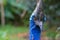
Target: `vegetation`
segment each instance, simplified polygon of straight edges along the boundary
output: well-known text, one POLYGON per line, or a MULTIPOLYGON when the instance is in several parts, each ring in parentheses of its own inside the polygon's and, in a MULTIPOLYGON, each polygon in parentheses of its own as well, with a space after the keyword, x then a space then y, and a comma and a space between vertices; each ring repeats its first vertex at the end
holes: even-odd
MULTIPOLYGON (((29 18, 35 8, 38 1, 38 0, 0 0, 0 25, 2 25, 2 26, 0 26, 0 35, 2 35, 0 36, 0 40, 5 40, 3 38, 1 38, 3 35, 8 35, 8 36, 12 34, 15 34, 16 33, 16 34, 20 32, 20 33, 28 32, 28 27, 29 27, 29 18), (7 24, 9 24, 8 26, 7 24), (3 28, 2 26, 4 26, 3 28), (6 26, 5 26, 6 25, 6 26), (23 29, 24 29, 24 30, 23 29)), ((49 36, 49 37, 54 37, 56 35, 56 32, 55 32, 56 31, 56 28, 60 26, 60 0, 43 0, 42 4, 43 4, 43 9, 45 10, 43 12, 44 12, 44 14, 46 14, 47 17, 47 22, 46 23, 44 23, 44 30, 49 30, 47 31, 47 36, 49 36), (51 29, 53 29, 51 30, 51 29), (52 30, 54 30, 52 31, 52 30), (50 31, 51 30, 51 31, 50 31)), ((4 37, 5 39, 10 40, 7 38, 4 37)))
MULTIPOLYGON (((28 33, 28 31, 29 31, 27 27, 15 27, 11 25, 7 25, 3 28, 0 28, 0 40, 16 40, 20 39, 20 38, 19 34, 20 36, 22 33, 26 33, 24 32, 28 33)), ((26 39, 22 37, 21 40, 23 39, 24 40, 26 39)), ((25 34, 23 34, 23 35, 24 35, 25 34)))
MULTIPOLYGON (((4 10, 5 18, 5 22, 6 24, 10 23, 16 25, 26 24, 24 22, 26 21, 24 20, 29 21, 30 14, 32 13, 35 8, 37 1, 38 0, 3 0, 3 4, 1 5, 4 5, 4 10)), ((60 18, 59 20, 60 14, 60 7, 59 9, 60 5, 59 6, 60 2, 59 0, 43 0, 43 6, 44 4, 43 8, 44 6, 44 12, 47 16, 47 18, 48 16, 50 20, 52 23, 52 24, 56 25, 54 23, 58 24, 59 26, 60 21, 59 23, 60 18), (50 16, 51 17, 49 17, 49 16, 50 16)), ((1 13, 1 9, 0 12, 1 13)), ((2 11, 3 11, 3 10, 2 9, 2 11)), ((1 18, 1 15, 0 16, 1 18)), ((0 20, 1 22, 1 19, 0 20)))

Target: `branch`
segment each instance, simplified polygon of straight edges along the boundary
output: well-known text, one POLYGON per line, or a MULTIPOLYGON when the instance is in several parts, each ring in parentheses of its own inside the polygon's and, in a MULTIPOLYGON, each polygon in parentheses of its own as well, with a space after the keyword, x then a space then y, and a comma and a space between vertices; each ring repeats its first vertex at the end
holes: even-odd
POLYGON ((5 18, 4 11, 4 7, 2 3, 1 6, 1 23, 3 27, 5 24, 5 18))
POLYGON ((26 10, 24 10, 22 14, 19 16, 22 18, 24 18, 26 14, 26 10))

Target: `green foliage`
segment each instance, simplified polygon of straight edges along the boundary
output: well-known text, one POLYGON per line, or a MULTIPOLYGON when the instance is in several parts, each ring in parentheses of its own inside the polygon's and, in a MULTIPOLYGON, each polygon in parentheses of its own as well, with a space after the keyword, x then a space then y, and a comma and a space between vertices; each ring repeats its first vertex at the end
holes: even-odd
POLYGON ((49 28, 48 24, 45 22, 44 25, 43 29, 46 30, 50 29, 49 28))
POLYGON ((10 19, 14 19, 14 17, 11 12, 7 9, 6 8, 5 12, 6 10, 5 17, 9 19, 10 17, 10 19))
MULTIPOLYGON (((29 18, 30 14, 32 13, 36 5, 36 0, 19 0, 18 3, 17 0, 3 0, 3 3, 4 3, 5 16, 7 19, 12 19, 15 20, 15 17, 18 17, 14 15, 17 15, 20 16, 20 14, 22 14, 25 9, 27 11, 27 14, 26 15, 28 15, 26 19, 29 18)), ((52 20, 56 20, 58 18, 54 19, 55 16, 60 16, 60 5, 59 4, 60 4, 60 0, 43 0, 44 1, 45 9, 44 9, 44 13, 46 13, 47 15, 50 15, 52 19, 52 20)), ((0 12, 1 13, 1 11, 0 12)), ((55 21, 55 22, 57 22, 55 21)), ((0 15, 1 16, 1 15, 0 15)), ((59 20, 59 19, 58 19, 59 20)))
POLYGON ((58 18, 60 15, 60 0, 44 0, 45 5, 45 9, 44 10, 46 14, 50 16, 49 20, 50 18, 51 22, 52 25, 57 24, 55 25, 59 24, 60 21, 57 20, 60 20, 60 18, 58 18))
POLYGON ((7 5, 7 0, 3 0, 4 7, 5 6, 7 5))
POLYGON ((47 34, 48 37, 50 37, 54 38, 55 37, 57 33, 52 31, 48 31, 47 34))
MULTIPOLYGON (((29 18, 31 12, 32 13, 32 11, 34 8, 36 4, 36 0, 20 0, 17 2, 17 0, 4 0, 4 12, 5 12, 5 18, 6 18, 6 21, 8 19, 8 22, 10 19, 16 20, 16 21, 19 20, 22 21, 19 19, 20 18, 20 14, 22 14, 25 9, 27 11, 27 14, 26 15, 28 15, 27 18, 24 19, 26 19, 29 18), (16 15, 18 15, 16 16, 16 15), (19 16, 17 17, 17 16, 19 16), (19 17, 19 18, 18 17, 19 17)), ((21 22, 19 22, 20 24, 21 22)))
MULTIPOLYGON (((1 28, 1 26, 0 26, 0 40, 17 40, 19 38, 17 37, 19 33, 28 33, 28 27, 24 27, 22 26, 22 27, 14 27, 14 26, 9 24, 4 26, 4 27, 1 28), (10 38, 13 37, 12 39, 10 38), (16 37, 14 35, 16 35, 16 37), (23 30, 24 29, 24 30, 23 30), (13 37, 14 36, 14 37, 13 37)), ((23 37, 21 39, 25 39, 23 37)))
POLYGON ((12 6, 17 8, 18 9, 27 10, 28 11, 32 11, 30 9, 34 8, 35 4, 36 6, 36 1, 34 0, 19 0, 19 2, 16 2, 16 0, 8 0, 8 3, 12 6), (32 3, 33 3, 33 4, 32 5, 32 3))

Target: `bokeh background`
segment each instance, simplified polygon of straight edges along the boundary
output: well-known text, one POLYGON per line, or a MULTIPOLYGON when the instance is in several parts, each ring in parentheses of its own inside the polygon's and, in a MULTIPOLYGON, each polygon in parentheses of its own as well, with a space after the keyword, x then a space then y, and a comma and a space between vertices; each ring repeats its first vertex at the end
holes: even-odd
MULTIPOLYGON (((0 40, 28 40, 29 38, 29 18, 35 8, 38 1, 39 0, 0 0, 0 40)), ((43 6, 44 8, 44 14, 46 14, 47 18, 48 18, 46 22, 44 24, 43 30, 44 30, 41 35, 41 40, 58 40, 58 38, 60 38, 60 36, 56 36, 56 35, 60 35, 59 32, 60 34, 60 28, 59 30, 60 26, 60 0, 43 0, 42 4, 45 6, 43 6)), ((59 40, 60 40, 60 39, 59 39, 59 40)))

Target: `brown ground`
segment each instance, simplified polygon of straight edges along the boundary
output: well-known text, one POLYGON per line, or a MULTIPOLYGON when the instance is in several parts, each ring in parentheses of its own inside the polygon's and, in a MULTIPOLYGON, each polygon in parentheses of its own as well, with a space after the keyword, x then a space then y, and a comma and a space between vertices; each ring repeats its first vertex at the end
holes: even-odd
MULTIPOLYGON (((19 34, 15 34, 10 37, 13 38, 18 37, 18 40, 20 40, 20 38, 24 38, 24 39, 28 40, 29 36, 29 33, 17 33, 19 34)), ((42 32, 41 36, 41 40, 48 40, 48 37, 46 36, 46 32, 42 32)))

